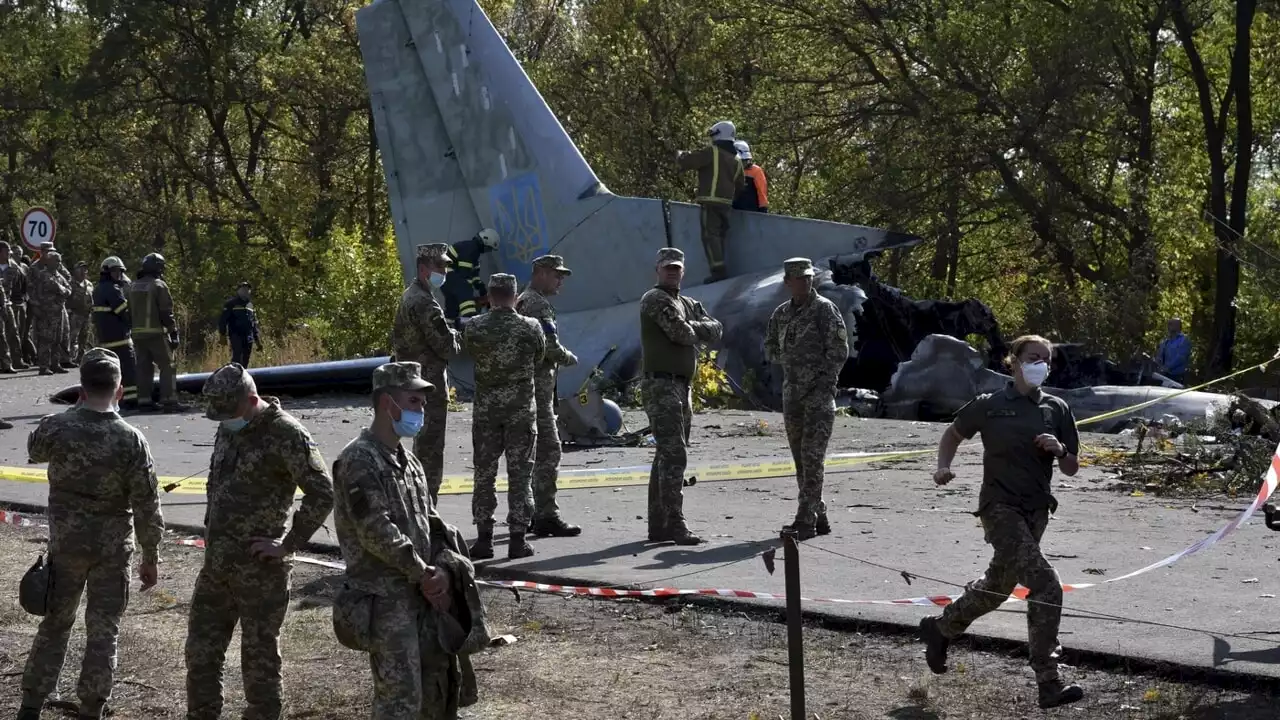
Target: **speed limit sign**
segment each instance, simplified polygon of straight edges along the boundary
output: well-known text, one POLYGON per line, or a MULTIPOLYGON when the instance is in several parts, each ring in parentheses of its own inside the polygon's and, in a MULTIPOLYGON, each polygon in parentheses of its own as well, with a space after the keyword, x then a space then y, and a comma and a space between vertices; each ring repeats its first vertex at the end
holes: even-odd
POLYGON ((20 230, 21 238, 25 246, 33 251, 38 251, 41 244, 47 242, 53 242, 56 232, 56 223, 49 211, 42 207, 34 207, 26 211, 22 219, 20 230))

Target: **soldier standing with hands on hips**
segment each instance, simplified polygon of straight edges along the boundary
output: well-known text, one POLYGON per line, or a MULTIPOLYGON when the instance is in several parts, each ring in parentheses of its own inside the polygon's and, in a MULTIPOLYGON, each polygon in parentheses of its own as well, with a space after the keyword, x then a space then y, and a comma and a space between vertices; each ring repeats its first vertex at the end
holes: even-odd
POLYGON ((798 486, 798 509, 793 524, 783 529, 794 529, 801 540, 831 533, 825 503, 822 499, 826 452, 834 424, 837 380, 849 354, 847 330, 843 317, 834 303, 817 293, 813 286, 815 271, 808 258, 792 258, 784 261, 784 283, 793 297, 775 310, 769 321, 765 345, 766 359, 783 367, 783 411, 788 442, 796 468, 798 486))
POLYGON ((110 350, 95 348, 87 351, 80 367, 80 403, 67 411, 44 417, 28 439, 28 452, 31 462, 48 462, 48 516, 50 524, 49 557, 51 589, 44 615, 27 659, 22 681, 22 701, 17 720, 38 720, 44 701, 56 689, 82 594, 87 596, 85 613, 86 641, 78 688, 80 720, 103 718, 111 694, 117 663, 117 641, 120 620, 128 603, 134 534, 143 553, 138 571, 143 591, 157 584, 158 551, 164 529, 156 474, 148 444, 141 432, 123 420, 115 411, 122 396, 120 359, 110 350))
POLYGON ((345 447, 334 464, 336 533, 346 566, 344 583, 333 602, 333 628, 343 646, 368 654, 374 684, 373 720, 456 720, 459 708, 476 703, 477 688, 469 654, 488 644, 488 633, 471 563, 460 531, 444 522, 431 499, 420 461, 402 448, 402 438, 414 437, 422 423, 428 394, 442 391, 422 378, 418 362, 388 362, 373 371, 373 423, 345 447))
POLYGON ((535 535, 569 537, 580 535, 581 527, 568 524, 560 517, 556 496, 559 464, 562 452, 556 418, 557 388, 557 369, 561 366, 569 367, 577 364, 579 358, 560 343, 555 320, 555 312, 548 298, 558 294, 564 281, 572 272, 558 255, 546 255, 533 259, 531 284, 520 294, 516 307, 517 313, 537 320, 541 326, 546 340, 546 351, 535 378, 535 392, 537 407, 537 439, 532 480, 534 512, 531 530, 535 535))
POLYGON ((505 455, 508 474, 508 559, 529 557, 535 553, 524 539, 534 512, 531 487, 537 430, 537 414, 535 402, 535 370, 544 360, 546 342, 542 327, 537 321, 516 313, 517 285, 515 276, 497 272, 488 279, 490 311, 469 321, 463 332, 463 347, 474 359, 475 389, 472 431, 474 458, 473 518, 478 530, 478 540, 470 547, 470 556, 475 559, 493 558, 494 512, 497 506, 496 479, 500 459, 505 455))
POLYGON ((698 301, 679 294, 684 272, 684 253, 677 248, 667 247, 657 251, 657 284, 642 297, 640 307, 643 376, 642 387, 643 403, 657 445, 649 482, 648 537, 651 542, 673 541, 680 545, 697 545, 703 540, 688 529, 683 513, 683 486, 692 416, 691 382, 696 372, 699 343, 718 343, 722 334, 722 324, 709 315, 698 301))
POLYGON ((1081 700, 1084 691, 1077 685, 1065 685, 1058 668, 1058 639, 1063 593, 1059 576, 1042 551, 1039 542, 1058 503, 1049 490, 1055 461, 1068 477, 1078 472, 1079 438, 1074 415, 1064 400, 1040 390, 1048 375, 1052 344, 1043 337, 1028 334, 1013 341, 1009 360, 1014 378, 1003 391, 980 395, 960 409, 939 443, 935 484, 944 486, 956 476, 949 467, 961 442, 981 432, 984 449, 982 482, 976 514, 995 553, 984 576, 967 587, 963 596, 945 608, 941 616, 924 618, 919 625, 930 669, 937 674, 945 673, 948 644, 974 621, 1000 607, 1019 583, 1029 589, 1027 613, 1030 663, 1038 685, 1040 707, 1046 709, 1081 700))
POLYGON ((288 609, 292 556, 322 525, 333 506, 333 486, 326 464, 307 430, 272 397, 260 398, 254 381, 244 368, 234 363, 220 368, 209 377, 202 390, 208 418, 219 422, 208 477, 204 563, 197 577, 190 605, 188 635, 185 648, 187 720, 219 720, 223 706, 222 679, 225 655, 237 622, 241 628, 241 668, 246 705, 245 717, 254 720, 279 720, 282 710, 282 662, 278 637, 288 609), (297 488, 304 494, 287 535, 284 530, 297 488))

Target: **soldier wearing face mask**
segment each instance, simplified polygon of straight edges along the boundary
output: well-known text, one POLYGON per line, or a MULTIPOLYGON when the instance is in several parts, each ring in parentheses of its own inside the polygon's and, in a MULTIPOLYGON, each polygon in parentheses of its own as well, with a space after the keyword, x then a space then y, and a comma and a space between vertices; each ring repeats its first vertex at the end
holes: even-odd
POLYGON ((220 717, 223 701, 221 680, 225 654, 237 621, 241 627, 241 665, 247 717, 277 720, 282 712, 282 663, 278 639, 288 606, 293 552, 301 549, 321 526, 334 505, 333 487, 328 468, 309 432, 272 397, 259 397, 253 379, 242 366, 232 363, 212 373, 202 389, 209 418, 219 422, 208 478, 204 563, 196 581, 190 607, 188 636, 185 648, 187 675, 187 720, 215 720, 220 717), (285 531, 296 488, 301 488, 304 498, 285 531))
POLYGON ((450 359, 460 352, 458 335, 447 320, 431 289, 441 287, 451 264, 448 245, 443 243, 418 246, 416 263, 417 277, 403 293, 392 330, 391 345, 396 360, 420 363, 422 378, 437 389, 428 395, 425 407, 425 422, 414 438, 413 452, 423 466, 432 502, 436 501, 443 477, 443 451, 449 399, 447 369, 450 359))
POLYGON ((948 643, 981 617, 999 608, 1018 584, 1029 589, 1027 614, 1030 662, 1039 687, 1039 707, 1046 709, 1081 700, 1084 691, 1078 686, 1065 684, 1058 671, 1058 640, 1063 594, 1058 574, 1042 552, 1039 544, 1057 504, 1049 489, 1055 463, 1069 477, 1078 471, 1079 438, 1074 415, 1065 401, 1040 389, 1049 373, 1051 342, 1039 336, 1029 335, 1014 340, 1009 360, 1014 379, 1003 391, 981 395, 961 409, 939 443, 935 483, 942 486, 956 477, 949 467, 961 442, 981 432, 984 449, 983 477, 976 514, 995 553, 985 576, 967 587, 965 594, 937 617, 924 618, 920 624, 928 664, 933 673, 945 673, 948 643))

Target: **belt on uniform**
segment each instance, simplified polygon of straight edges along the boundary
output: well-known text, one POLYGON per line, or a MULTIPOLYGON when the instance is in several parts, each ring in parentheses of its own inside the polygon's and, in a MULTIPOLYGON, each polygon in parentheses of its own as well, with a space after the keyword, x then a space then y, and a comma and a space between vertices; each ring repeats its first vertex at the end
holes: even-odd
POLYGON ((674 380, 688 384, 690 379, 686 376, 663 372, 644 372, 644 377, 651 379, 659 379, 674 380))

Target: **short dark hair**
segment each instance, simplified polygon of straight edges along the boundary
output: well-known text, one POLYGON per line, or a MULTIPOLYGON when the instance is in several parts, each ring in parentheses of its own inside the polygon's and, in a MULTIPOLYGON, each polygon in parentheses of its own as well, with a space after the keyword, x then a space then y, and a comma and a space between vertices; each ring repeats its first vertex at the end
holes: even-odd
POLYGON ((118 371, 114 372, 102 371, 95 370, 81 373, 81 387, 87 395, 98 397, 114 392, 119 385, 121 377, 118 371))

